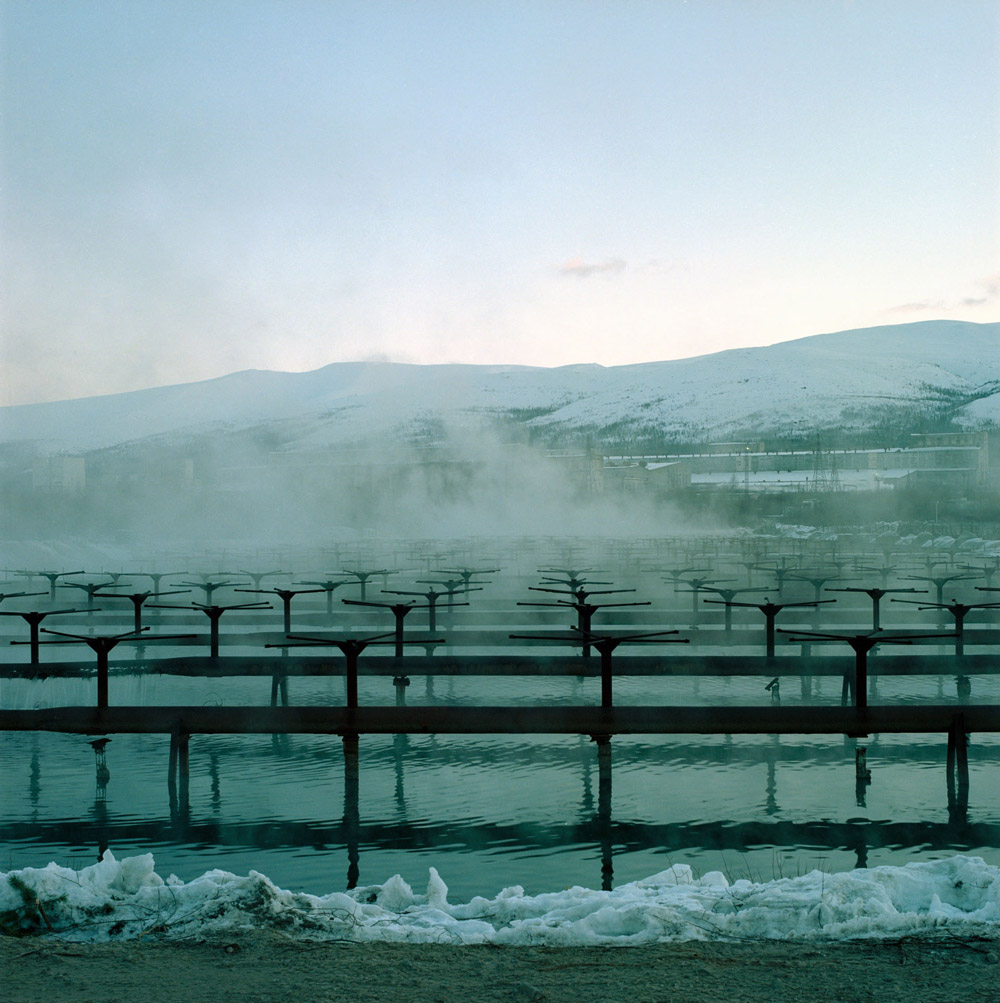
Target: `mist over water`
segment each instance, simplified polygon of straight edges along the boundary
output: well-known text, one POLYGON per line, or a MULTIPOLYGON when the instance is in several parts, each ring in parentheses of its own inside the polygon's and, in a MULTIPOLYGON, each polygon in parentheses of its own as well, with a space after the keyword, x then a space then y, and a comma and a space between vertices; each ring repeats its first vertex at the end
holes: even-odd
MULTIPOLYGON (((821 899, 826 873, 979 853, 989 864, 946 863, 927 880, 919 928, 968 905, 958 887, 994 881, 997 900, 965 911, 1000 916, 999 739, 965 726, 999 703, 1000 475, 1000 371, 995 190, 995 88, 977 86, 996 66, 985 5, 773 5, 651 4, 627 18, 599 3, 575 14, 504 4, 441 17, 436 5, 64 5, 38 0, 4 7, 5 161, 4 363, 0 415, 0 709, 9 725, 43 729, 96 713, 118 728, 159 716, 156 734, 82 733, 0 729, 0 870, 58 863, 99 869, 38 878, 156 896, 215 867, 264 872, 289 889, 356 894, 327 909, 447 912, 444 884, 503 913, 505 885, 543 894, 579 885, 612 893, 652 874, 704 875, 709 913, 730 879, 779 880, 816 868, 821 899), (864 702, 906 716, 930 707, 944 734, 752 734, 746 722, 806 721, 864 702), (705 736, 606 730, 609 713, 647 727, 713 715, 705 736), (369 711, 381 726, 420 722, 413 733, 375 734, 353 726, 369 711), (489 715, 511 734, 456 733, 489 715), (284 732, 296 714, 329 735, 284 732), (518 734, 523 721, 542 721, 556 733, 518 734)), ((41 913, 39 888, 0 877, 0 927, 41 913)), ((259 902, 290 904, 259 875, 233 887, 259 902)), ((644 885, 619 897, 638 916, 644 885)), ((857 894, 842 884, 848 926, 857 894)))
MULTIPOLYGON (((870 736, 866 749, 874 783, 859 790, 855 780, 856 741, 832 736, 616 737, 610 786, 602 785, 595 745, 585 737, 361 736, 357 788, 351 788, 339 739, 316 736, 192 736, 190 775, 182 792, 167 785, 167 737, 114 735, 106 751, 110 780, 94 783, 94 752, 84 736, 8 733, 2 736, 3 800, 14 808, 0 834, 0 852, 8 869, 56 861, 79 868, 106 846, 119 858, 152 850, 159 870, 190 880, 209 867, 266 873, 282 887, 316 891, 384 880, 396 872, 417 887, 433 865, 462 898, 519 883, 533 894, 564 886, 628 882, 677 864, 759 880, 970 853, 1000 864, 1000 805, 991 779, 1000 745, 988 734, 972 738, 967 802, 957 803, 946 782, 944 736, 870 736)), ((260 646, 261 630, 280 638, 280 604, 274 595, 245 595, 232 590, 253 584, 243 571, 275 572, 263 589, 330 578, 351 581, 350 569, 387 569, 369 582, 369 600, 399 601, 384 589, 428 590, 460 568, 501 569, 481 575, 482 591, 455 596, 470 606, 439 609, 438 632, 447 642, 436 655, 574 652, 573 645, 523 646, 505 637, 513 630, 567 633, 576 616, 553 595, 535 591, 571 569, 604 587, 636 590, 606 600, 650 602, 650 606, 597 612, 593 629, 618 633, 676 628, 707 652, 721 652, 722 607, 694 604, 686 578, 709 577, 774 593, 780 561, 836 571, 830 560, 883 562, 874 541, 894 534, 868 534, 869 554, 853 554, 860 538, 798 527, 781 539, 732 530, 725 534, 643 532, 667 514, 652 507, 629 520, 634 532, 599 536, 592 527, 627 524, 624 507, 576 499, 567 487, 561 498, 574 533, 503 534, 504 504, 483 505, 489 535, 385 536, 373 531, 272 545, 254 535, 142 549, 135 540, 107 544, 27 541, 7 545, 18 570, 87 567, 86 581, 112 570, 135 571, 122 592, 151 588, 142 572, 176 571, 164 589, 185 581, 238 580, 212 597, 216 603, 269 599, 274 609, 233 612, 222 619, 223 655, 277 658, 260 646), (516 606, 534 601, 553 601, 553 608, 516 606)), ((409 706, 555 706, 599 703, 601 683, 594 678, 421 676, 416 669, 404 696, 409 706)), ((132 671, 143 664, 132 644, 114 651, 110 702, 131 705, 267 705, 270 676, 197 678, 132 671)), ((761 677, 623 676, 615 682, 615 702, 622 705, 769 706, 774 700, 761 677)), ((391 631, 390 617, 339 602, 360 595, 358 581, 337 590, 331 617, 322 594, 300 595, 293 600, 293 629, 315 635, 362 636, 391 631)), ((83 678, 3 678, 0 688, 3 708, 92 704, 95 684, 89 670, 83 678)), ((895 534, 898 556, 890 584, 902 588, 904 568, 922 574, 929 554, 946 568, 966 562, 988 566, 988 554, 932 537, 931 549, 895 534)), ((876 677, 872 702, 957 702, 956 676, 876 677)), ((837 608, 795 610, 784 623, 804 629, 863 629, 871 614, 867 597, 839 596, 837 608)), ((148 610, 154 633, 193 631, 202 639, 192 648, 146 646, 145 659, 205 654, 207 624, 196 611, 148 610)), ((339 668, 333 678, 289 677, 288 701, 295 706, 344 705, 344 680, 339 668)), ((427 480, 392 510, 396 526, 408 512, 417 526, 447 512, 456 528, 478 508, 455 499, 429 513, 427 480)), ((99 601, 100 613, 66 616, 57 628, 86 633, 128 630, 131 607, 99 601)), ((840 703, 840 678, 816 676, 808 690, 795 673, 782 680, 782 703, 840 703)), ((741 651, 760 652, 764 633, 756 609, 732 611, 741 651)), ((361 675, 360 705, 394 704, 390 677, 361 675)), ((935 614, 886 604, 885 623, 933 629, 935 614)), ((57 647, 42 649, 42 662, 92 667, 93 655, 57 647)), ((537 491, 551 508, 554 488, 523 466, 513 488, 537 491)), ((973 675, 972 701, 1000 704, 995 676, 973 675)), ((788 602, 813 598, 813 584, 789 578, 783 588, 788 602)), ((406 619, 408 637, 427 636, 426 609, 406 619)), ((3 609, 45 608, 44 597, 6 600, 3 609)), ((19 618, 3 618, 7 638, 27 636, 19 618)), ((57 604, 83 605, 75 591, 60 586, 57 604)), ((24 660, 25 649, 4 645, 7 666, 24 660)), ((642 652, 682 658, 665 644, 642 652)), ((991 629, 985 610, 968 629, 991 629)), ((205 600, 194 586, 177 604, 205 600)), ((45 589, 45 580, 17 577, 32 589, 45 589)), ((954 582, 972 599, 975 580, 954 582)), ((233 531, 256 526, 237 515, 233 531)), ((951 650, 947 639, 928 652, 951 650)), ((364 660, 389 654, 372 648, 364 660)))
MULTIPOLYGON (((998 522, 969 518, 968 500, 937 491, 757 495, 739 472, 713 491, 665 490, 646 463, 590 447, 547 448, 489 423, 448 422, 439 417, 411 427, 407 440, 379 437, 338 449, 300 449, 271 431, 183 441, 146 441, 88 455, 82 484, 41 489, 36 466, 31 488, 7 488, 3 538, 4 592, 39 591, 42 596, 3 599, 2 611, 78 608, 44 624, 83 637, 127 632, 134 616, 128 593, 182 591, 142 607, 147 643, 125 640, 110 653, 111 706, 342 707, 350 695, 340 650, 265 648, 284 640, 281 590, 290 590, 291 632, 317 638, 373 637, 394 630, 389 610, 346 605, 344 599, 417 604, 405 620, 404 689, 380 665, 392 648, 372 646, 360 656, 357 698, 361 707, 594 707, 603 698, 595 653, 582 660, 572 588, 585 589, 598 636, 679 632, 616 649, 614 659, 660 659, 668 672, 616 671, 613 702, 621 707, 840 706, 842 668, 805 673, 803 655, 852 658, 847 646, 793 645, 779 633, 776 666, 762 666, 765 621, 755 603, 788 602, 780 629, 858 633, 872 629, 869 596, 824 590, 844 586, 916 589, 933 602, 934 579, 947 578, 947 596, 975 606, 1000 557, 998 522), (581 674, 490 676, 422 668, 429 661, 580 658, 581 674), (757 658, 749 674, 687 673, 684 658, 757 658), (207 668, 210 623, 196 603, 235 607, 256 601, 264 607, 227 610, 219 622, 220 665, 207 668), (83 585, 105 582, 121 574, 117 601, 97 593, 90 613, 83 585), (46 573, 62 572, 52 601, 46 573), (157 634, 195 636, 157 644, 157 634), (426 606, 436 592, 435 629, 426 606)), ((1000 865, 1000 805, 992 779, 1000 744, 993 734, 972 735, 968 769, 957 786, 944 735, 796 736, 614 736, 606 759, 589 736, 361 735, 355 773, 336 735, 192 735, 188 772, 175 775, 169 736, 115 734, 100 752, 89 737, 35 732, 0 735, 0 794, 11 810, 0 832, 0 858, 7 869, 57 862, 79 869, 108 848, 119 859, 152 851, 158 871, 191 881, 210 868, 265 873, 283 888, 316 893, 382 882, 397 873, 416 889, 435 867, 462 900, 519 884, 533 895, 568 886, 611 889, 678 865, 758 881, 971 854, 1000 865), (872 782, 857 780, 860 747, 872 782)), ((949 662, 933 673, 899 673, 903 649, 882 645, 872 657, 871 704, 1000 704, 998 682, 982 661, 994 642, 996 613, 978 608, 967 617, 967 675, 949 662)), ((25 671, 27 647, 3 643, 0 707, 21 710, 95 704, 95 653, 67 642, 41 648, 37 670, 25 671)), ((882 627, 913 633, 952 630, 949 612, 896 603, 903 591, 883 598, 882 627)), ((951 656, 956 643, 946 636, 910 650, 921 657, 951 656)), ((4 642, 29 638, 21 617, 0 617, 4 642)))
POLYGON ((9 479, 2 536, 62 536, 119 542, 144 549, 170 544, 182 549, 212 548, 219 540, 232 541, 250 551, 282 544, 321 546, 326 540, 372 536, 393 539, 453 539, 498 536, 643 536, 707 526, 697 515, 685 516, 664 501, 603 492, 602 455, 587 449, 549 450, 506 440, 488 427, 470 430, 436 421, 428 443, 376 440, 340 449, 282 449, 278 441, 254 441, 253 436, 227 436, 216 445, 211 438, 160 446, 154 440, 88 455, 85 483, 69 492, 31 490, 31 463, 18 491, 15 478, 9 479))

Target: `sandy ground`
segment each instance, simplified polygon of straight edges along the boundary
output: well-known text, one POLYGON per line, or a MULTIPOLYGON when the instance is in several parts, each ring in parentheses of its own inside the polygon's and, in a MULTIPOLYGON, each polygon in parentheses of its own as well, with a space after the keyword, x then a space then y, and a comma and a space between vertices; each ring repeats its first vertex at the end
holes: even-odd
POLYGON ((791 945, 777 942, 686 944, 633 948, 536 948, 326 944, 295 941, 270 933, 235 937, 231 940, 145 941, 118 944, 82 945, 36 938, 0 938, 0 996, 8 1002, 115 1003, 303 1001, 488 1001, 524 1001, 698 1003, 887 1001, 919 1003, 1000 1003, 1000 941, 943 939, 931 942, 906 939, 882 944, 791 945))

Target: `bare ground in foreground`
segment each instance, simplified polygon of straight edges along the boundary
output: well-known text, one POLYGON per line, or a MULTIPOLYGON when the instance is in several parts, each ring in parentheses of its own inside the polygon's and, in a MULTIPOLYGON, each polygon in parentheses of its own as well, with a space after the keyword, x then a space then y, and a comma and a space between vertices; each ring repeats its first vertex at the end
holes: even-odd
POLYGON ((1000 1003, 1000 941, 941 939, 932 941, 909 939, 881 943, 793 944, 771 941, 747 943, 688 943, 629 948, 539 948, 430 946, 304 942, 268 932, 222 940, 138 941, 116 944, 83 945, 38 938, 0 938, 3 998, 10 1003, 45 1000, 66 1003, 158 1003, 238 1001, 242 1003, 328 1001, 396 1001, 510 1001, 696 1003, 884 1001, 911 1003, 1000 1003))

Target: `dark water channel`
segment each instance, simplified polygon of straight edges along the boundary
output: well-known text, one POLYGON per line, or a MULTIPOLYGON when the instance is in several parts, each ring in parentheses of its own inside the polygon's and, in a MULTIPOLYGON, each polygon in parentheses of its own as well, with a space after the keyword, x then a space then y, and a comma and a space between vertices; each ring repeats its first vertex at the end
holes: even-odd
MULTIPOLYGON (((945 735, 873 735, 865 742, 871 784, 856 782, 854 740, 836 736, 616 737, 602 766, 597 746, 585 737, 360 736, 356 774, 347 767, 339 738, 304 736, 191 736, 188 782, 168 786, 168 737, 115 735, 105 749, 106 774, 86 737, 43 733, 0 734, 0 870, 57 862, 77 868, 93 862, 103 846, 119 857, 152 851, 158 871, 190 879, 209 869, 264 872, 282 887, 322 893, 385 880, 396 872, 419 889, 434 865, 458 899, 519 884, 531 893, 636 880, 678 863, 758 880, 788 877, 817 868, 830 871, 971 853, 1000 865, 1000 737, 971 735, 968 791, 948 788, 945 735)), ((474 704, 593 703, 597 681, 450 678, 412 681, 408 701, 474 704)), ((117 703, 263 703, 268 680, 187 680, 153 676, 116 680, 117 703)), ((629 703, 748 704, 769 702, 759 679, 671 679, 617 680, 616 698, 629 703)), ((3 680, 0 701, 6 708, 86 703, 93 682, 3 680)), ((955 701, 954 677, 880 680, 886 700, 955 701)), ((290 679, 292 703, 343 703, 343 679, 290 679)), ((361 703, 391 703, 389 681, 362 677, 361 703)), ((1000 680, 976 677, 974 700, 1000 704, 1000 680)), ((839 679, 816 679, 813 700, 837 703, 839 679)))

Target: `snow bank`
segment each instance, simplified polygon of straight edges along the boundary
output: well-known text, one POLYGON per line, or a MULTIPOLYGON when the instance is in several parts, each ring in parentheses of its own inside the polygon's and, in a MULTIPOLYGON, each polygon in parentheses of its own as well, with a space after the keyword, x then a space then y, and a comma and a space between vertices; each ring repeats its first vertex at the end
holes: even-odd
POLYGON ((189 882, 157 876, 151 853, 118 861, 108 852, 98 864, 76 871, 53 864, 0 874, 0 933, 49 933, 81 942, 155 935, 181 937, 269 928, 313 939, 438 943, 576 946, 589 945, 630 945, 694 939, 822 939, 881 938, 921 935, 1000 936, 1000 868, 970 857, 830 874, 820 872, 762 883, 729 880, 717 871, 695 878, 687 865, 676 865, 653 876, 606 892, 577 887, 529 897, 519 886, 504 889, 492 899, 477 897, 464 904, 449 904, 447 886, 432 867, 425 894, 416 894, 398 874, 382 884, 319 896, 282 890, 257 871, 243 877, 215 869, 189 882))

